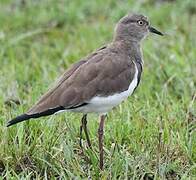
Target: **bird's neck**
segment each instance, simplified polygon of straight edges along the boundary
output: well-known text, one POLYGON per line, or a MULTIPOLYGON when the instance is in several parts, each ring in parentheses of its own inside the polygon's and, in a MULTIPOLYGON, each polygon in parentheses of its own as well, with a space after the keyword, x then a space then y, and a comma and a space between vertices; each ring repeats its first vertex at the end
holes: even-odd
POLYGON ((127 50, 130 51, 138 49, 140 50, 140 42, 133 40, 122 40, 122 42, 127 50))
POLYGON ((121 40, 117 41, 113 41, 116 43, 120 45, 120 47, 124 47, 122 48, 124 52, 124 53, 128 53, 126 54, 131 57, 132 60, 143 65, 143 62, 141 49, 140 42, 132 40, 121 40))

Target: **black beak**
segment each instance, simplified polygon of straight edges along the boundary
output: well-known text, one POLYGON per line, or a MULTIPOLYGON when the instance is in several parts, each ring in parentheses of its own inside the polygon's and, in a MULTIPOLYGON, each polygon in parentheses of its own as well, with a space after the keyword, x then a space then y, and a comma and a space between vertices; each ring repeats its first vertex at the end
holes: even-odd
POLYGON ((148 27, 150 28, 148 28, 150 32, 163 36, 164 34, 154 28, 150 26, 148 27))

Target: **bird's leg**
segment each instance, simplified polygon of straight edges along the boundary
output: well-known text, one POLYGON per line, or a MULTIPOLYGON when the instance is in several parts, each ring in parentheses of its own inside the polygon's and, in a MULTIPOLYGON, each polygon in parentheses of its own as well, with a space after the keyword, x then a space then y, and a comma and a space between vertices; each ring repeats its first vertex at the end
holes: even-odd
POLYGON ((80 130, 80 139, 79 140, 80 148, 82 148, 82 135, 83 125, 81 121, 80 130))
POLYGON ((81 120, 80 131, 80 138, 79 142, 81 149, 82 147, 82 138, 83 124, 83 119, 87 118, 86 117, 86 114, 84 114, 81 120))
POLYGON ((103 143, 104 129, 104 125, 105 115, 101 115, 100 118, 100 122, 98 132, 99 145, 99 149, 100 161, 100 169, 103 170, 103 143))
POLYGON ((87 125, 87 114, 84 114, 81 120, 80 133, 80 146, 82 149, 82 132, 84 128, 84 132, 87 140, 88 147, 92 148, 91 147, 91 144, 90 139, 88 134, 87 125))
POLYGON ((88 134, 87 123, 87 114, 85 114, 82 119, 82 122, 84 131, 87 141, 88 147, 91 148, 91 144, 90 139, 88 134))

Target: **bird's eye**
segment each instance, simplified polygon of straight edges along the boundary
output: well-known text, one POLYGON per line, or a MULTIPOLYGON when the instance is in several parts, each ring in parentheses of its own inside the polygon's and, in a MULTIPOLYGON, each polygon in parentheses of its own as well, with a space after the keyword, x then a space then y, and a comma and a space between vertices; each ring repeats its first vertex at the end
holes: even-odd
POLYGON ((141 26, 145 23, 141 20, 140 20, 136 22, 141 26))

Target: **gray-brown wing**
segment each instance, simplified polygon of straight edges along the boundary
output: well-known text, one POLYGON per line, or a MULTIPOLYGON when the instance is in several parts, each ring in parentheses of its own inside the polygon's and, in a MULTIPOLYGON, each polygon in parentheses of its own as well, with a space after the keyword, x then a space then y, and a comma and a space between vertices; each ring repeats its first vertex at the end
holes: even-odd
POLYGON ((73 67, 74 70, 69 70, 70 74, 64 77, 60 80, 58 85, 41 98, 41 99, 34 107, 29 110, 27 114, 31 114, 40 113, 49 109, 58 108, 56 107, 72 108, 76 107, 88 102, 92 98, 95 96, 105 96, 117 93, 128 89, 129 85, 134 77, 135 71, 135 66, 133 62, 127 57, 123 57, 117 53, 108 51, 105 53, 97 53, 92 56, 87 61, 82 63, 77 66, 73 67))
POLYGON ((106 96, 121 92, 127 90, 134 76, 135 72, 135 68, 134 64, 130 61, 124 62, 117 58, 121 57, 113 56, 115 57, 109 56, 105 56, 103 59, 95 63, 92 61, 88 62, 83 66, 75 73, 73 75, 64 86, 64 88, 62 86, 62 92, 60 100, 60 105, 66 108, 76 107, 84 103, 86 103, 92 98, 96 96, 106 96), (66 87, 68 89, 63 90, 66 87))
POLYGON ((58 89, 74 72, 75 71, 83 64, 87 61, 83 60, 81 60, 70 67, 58 80, 53 86, 51 89, 49 89, 47 93, 43 95, 40 99, 27 113, 28 114, 32 114, 39 113, 51 108, 59 106, 57 101, 52 101, 53 98, 51 97, 56 96, 56 91, 57 93, 58 89))

